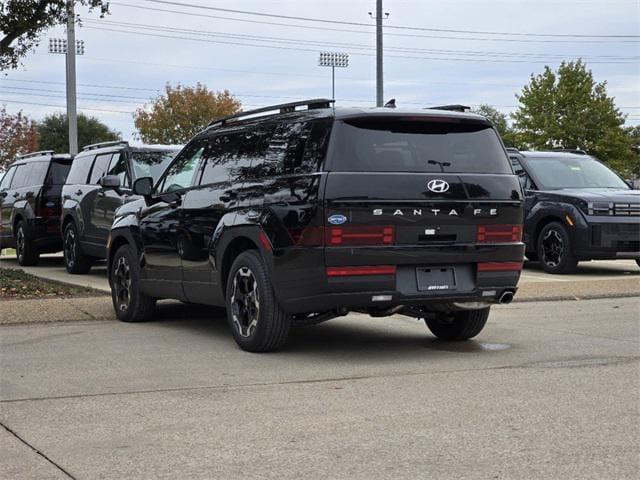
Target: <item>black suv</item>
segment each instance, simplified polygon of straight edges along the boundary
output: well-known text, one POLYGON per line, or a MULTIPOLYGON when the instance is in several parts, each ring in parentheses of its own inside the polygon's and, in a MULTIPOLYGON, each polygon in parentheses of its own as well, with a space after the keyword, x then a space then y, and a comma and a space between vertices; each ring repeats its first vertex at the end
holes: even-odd
POLYGON ((56 154, 52 151, 40 151, 20 156, 9 168, 0 181, 0 248, 15 248, 19 264, 25 266, 37 264, 41 253, 53 253, 61 250, 62 246, 59 230, 61 208, 60 201, 60 194, 72 162, 72 157, 67 154, 56 154))
POLYGON ((87 273, 95 260, 106 258, 106 245, 115 210, 125 203, 135 199, 131 191, 131 180, 142 177, 150 177, 157 180, 174 157, 181 147, 157 146, 134 147, 123 141, 102 143, 86 146, 75 158, 62 192, 62 219, 57 228, 62 231, 64 259, 67 271, 74 274, 87 273))
POLYGON ((158 297, 226 307, 228 322, 239 347, 251 351, 270 351, 283 345, 292 324, 315 324, 356 310, 377 317, 400 314, 424 319, 434 335, 447 340, 465 340, 478 334, 485 325, 491 304, 510 301, 515 293, 525 251, 521 238, 523 214, 522 190, 497 133, 484 117, 450 111, 330 108, 331 100, 317 99, 251 111, 216 121, 188 143, 157 183, 145 177, 135 181, 133 191, 145 198, 119 208, 111 230, 108 266, 114 307, 121 321, 139 321, 151 318, 158 297))
POLYGON ((525 194, 525 215, 524 236, 527 257, 532 260, 539 260, 544 270, 550 273, 569 273, 574 271, 579 260, 633 258, 640 264, 640 191, 634 190, 619 176, 595 158, 580 150, 564 151, 522 151, 507 149, 514 168, 520 178, 525 194))

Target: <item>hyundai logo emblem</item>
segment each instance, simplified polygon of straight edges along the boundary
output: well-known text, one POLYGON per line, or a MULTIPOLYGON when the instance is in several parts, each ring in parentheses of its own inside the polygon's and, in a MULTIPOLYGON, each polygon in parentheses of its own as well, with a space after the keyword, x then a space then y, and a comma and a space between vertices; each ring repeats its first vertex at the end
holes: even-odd
POLYGON ((445 181, 440 179, 436 179, 428 182, 427 187, 429 190, 435 193, 443 193, 449 190, 449 186, 448 182, 445 181))

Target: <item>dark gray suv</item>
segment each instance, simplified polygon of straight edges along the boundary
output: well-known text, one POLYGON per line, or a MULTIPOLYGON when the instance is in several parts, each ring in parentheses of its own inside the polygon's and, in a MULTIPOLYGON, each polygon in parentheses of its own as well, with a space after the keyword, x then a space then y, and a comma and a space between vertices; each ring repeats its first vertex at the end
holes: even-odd
POLYGON ((131 185, 136 178, 147 177, 158 179, 175 155, 180 150, 181 146, 131 146, 126 141, 116 141, 86 146, 75 158, 65 184, 62 190, 62 211, 61 224, 65 265, 68 272, 74 274, 87 273, 95 260, 106 258, 106 248, 108 235, 116 209, 137 197, 131 194, 131 185))

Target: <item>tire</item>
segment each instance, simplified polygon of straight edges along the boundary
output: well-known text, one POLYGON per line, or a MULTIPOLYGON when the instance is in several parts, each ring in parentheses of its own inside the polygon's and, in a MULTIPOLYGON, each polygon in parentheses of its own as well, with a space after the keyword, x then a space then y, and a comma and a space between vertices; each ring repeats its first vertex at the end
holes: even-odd
POLYGON ((139 266, 136 260, 136 256, 129 245, 123 245, 116 252, 112 261, 109 276, 109 280, 111 288, 114 309, 119 320, 126 322, 140 322, 150 320, 155 312, 156 300, 144 294, 140 291, 139 284, 140 275, 139 266))
POLYGON ((635 260, 637 265, 638 265, 639 268, 640 266, 640 259, 637 259, 635 260))
POLYGON ((16 255, 18 262, 21 266, 32 266, 37 265, 39 258, 39 253, 36 247, 26 224, 22 219, 17 223, 15 233, 16 255))
POLYGON ((538 254, 535 252, 526 252, 525 255, 527 260, 534 262, 538 261, 538 254))
POLYGON ((263 261, 259 253, 253 250, 249 250, 242 253, 235 259, 228 275, 226 291, 227 319, 233 335, 237 343, 243 350, 251 352, 266 352, 278 350, 284 346, 288 337, 292 323, 291 316, 286 313, 277 302, 269 276, 263 261))
POLYGON ((425 321, 430 331, 437 337, 442 340, 449 341, 460 341, 467 340, 474 337, 480 333, 484 327, 488 319, 490 311, 489 307, 483 309, 458 311, 447 313, 438 313, 435 318, 426 318, 425 321))
POLYGON ((63 254, 66 270, 71 274, 85 274, 90 271, 92 264, 92 259, 82 251, 77 230, 76 224, 72 220, 65 227, 63 235, 63 254))
POLYGON ((564 274, 573 273, 577 267, 578 261, 573 255, 569 235, 566 229, 561 223, 555 222, 551 222, 544 227, 540 233, 537 240, 537 253, 543 270, 552 274, 564 274))

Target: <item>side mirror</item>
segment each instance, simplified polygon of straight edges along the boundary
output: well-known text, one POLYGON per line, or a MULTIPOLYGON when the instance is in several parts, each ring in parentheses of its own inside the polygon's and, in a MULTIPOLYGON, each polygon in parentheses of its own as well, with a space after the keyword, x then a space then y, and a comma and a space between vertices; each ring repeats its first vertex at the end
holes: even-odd
POLYGON ((107 189, 118 189, 120 186, 120 177, 117 175, 104 175, 99 181, 100 186, 107 189))
POLYGON ((151 196, 153 192, 153 179, 150 177, 141 177, 134 181, 132 190, 134 194, 142 196, 147 197, 151 196))

